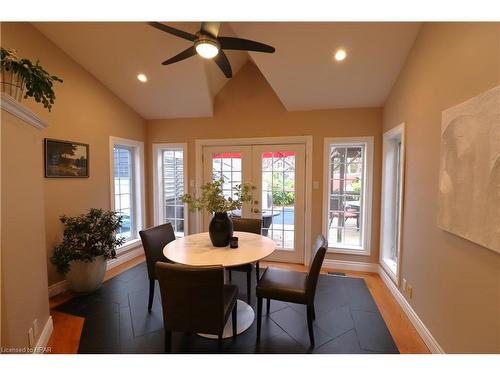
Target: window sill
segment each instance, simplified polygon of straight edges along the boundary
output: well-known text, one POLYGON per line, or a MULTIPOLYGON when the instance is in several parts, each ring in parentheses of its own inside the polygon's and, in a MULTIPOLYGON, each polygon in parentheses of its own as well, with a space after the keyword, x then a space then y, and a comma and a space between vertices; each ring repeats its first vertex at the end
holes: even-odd
POLYGON ((138 247, 142 245, 142 243, 140 239, 134 239, 127 242, 118 248, 116 252, 117 254, 118 255, 138 247))
POLYGON ((332 253, 347 254, 356 255, 369 256, 371 252, 370 251, 369 249, 365 249, 357 247, 328 247, 327 252, 332 253))

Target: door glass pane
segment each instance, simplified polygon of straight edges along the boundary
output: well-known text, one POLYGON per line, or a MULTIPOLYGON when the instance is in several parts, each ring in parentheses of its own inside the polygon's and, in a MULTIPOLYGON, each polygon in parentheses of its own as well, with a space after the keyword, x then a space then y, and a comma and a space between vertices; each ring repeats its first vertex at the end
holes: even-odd
POLYGON ((364 157, 364 146, 360 145, 346 146, 341 146, 331 145, 330 150, 329 203, 328 243, 344 246, 362 246, 362 212, 364 157))
POLYGON ((135 238, 135 234, 133 216, 133 180, 132 157, 132 150, 123 146, 115 146, 113 150, 114 154, 114 194, 115 210, 122 219, 122 225, 117 231, 117 236, 124 238, 128 241, 135 238))
MULTIPOLYGON (((223 193, 226 198, 232 197, 233 199, 237 199, 236 192, 236 186, 242 183, 242 153, 231 153, 212 153, 212 180, 218 180, 223 179, 223 193)), ((241 210, 234 210, 231 216, 237 217, 241 217, 241 210)))
POLYGON ((181 200, 181 196, 183 195, 185 190, 184 185, 184 154, 183 149, 167 149, 162 151, 163 178, 164 222, 169 222, 172 224, 176 236, 180 237, 184 236, 184 205, 181 200))
POLYGON ((262 235, 272 238, 276 242, 276 246, 280 249, 287 250, 294 250, 295 246, 295 162, 296 152, 264 152, 262 155, 262 218, 263 222, 262 235))

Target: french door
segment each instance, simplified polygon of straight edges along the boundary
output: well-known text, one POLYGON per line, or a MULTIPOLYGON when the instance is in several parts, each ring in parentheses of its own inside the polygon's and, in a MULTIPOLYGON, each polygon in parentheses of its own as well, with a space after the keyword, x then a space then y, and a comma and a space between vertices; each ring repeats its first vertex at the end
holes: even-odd
MULTIPOLYGON (((304 237, 305 223, 304 219, 305 199, 305 144, 279 144, 277 145, 256 145, 204 146, 203 151, 203 170, 204 182, 223 178, 223 192, 226 197, 234 196, 236 185, 246 182, 252 182, 256 187, 252 201, 244 204, 241 210, 232 211, 233 217, 258 218, 262 220, 261 234, 270 238, 276 242, 276 251, 267 260, 285 262, 304 263, 304 237)), ((208 230, 210 215, 206 213, 203 219, 203 230, 208 230)))

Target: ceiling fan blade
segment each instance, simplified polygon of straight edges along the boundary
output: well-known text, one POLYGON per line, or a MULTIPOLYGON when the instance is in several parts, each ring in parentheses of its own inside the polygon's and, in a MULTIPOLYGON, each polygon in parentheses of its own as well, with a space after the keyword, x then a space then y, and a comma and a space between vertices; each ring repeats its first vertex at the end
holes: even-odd
POLYGON ((232 76, 232 70, 228 59, 224 52, 220 49, 219 52, 215 58, 214 59, 215 62, 219 67, 227 78, 231 78, 232 76))
POLYGON ((194 41, 196 40, 196 36, 192 34, 163 24, 158 22, 147 22, 148 25, 160 30, 176 36, 190 41, 194 41))
POLYGON ((240 38, 230 37, 219 37, 218 39, 221 45, 221 49, 236 50, 241 50, 261 52, 270 53, 275 53, 275 48, 271 46, 258 42, 250 40, 240 38))
POLYGON ((170 58, 163 62, 162 61, 162 65, 168 65, 191 57, 196 54, 196 51, 195 46, 193 46, 183 51, 175 56, 170 58))
POLYGON ((203 34, 208 34, 216 38, 218 35, 220 27, 220 22, 202 22, 200 32, 205 33, 203 34))

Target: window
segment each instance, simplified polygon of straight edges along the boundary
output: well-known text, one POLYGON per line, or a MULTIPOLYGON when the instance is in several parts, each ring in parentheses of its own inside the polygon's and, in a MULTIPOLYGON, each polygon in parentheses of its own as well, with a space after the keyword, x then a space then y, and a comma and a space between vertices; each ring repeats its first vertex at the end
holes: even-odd
POLYGON ((187 222, 188 217, 185 205, 181 200, 182 195, 186 192, 187 170, 187 148, 186 144, 175 144, 171 145, 159 144, 153 145, 154 159, 155 208, 155 225, 158 225, 170 222, 173 226, 176 237, 181 237, 188 233, 187 222))
POLYGON ((395 282, 399 284, 399 269, 401 244, 402 204, 404 178, 404 123, 385 133, 383 142, 382 187, 381 224, 380 257, 380 261, 384 269, 395 282))
POLYGON ((125 238, 127 245, 138 240, 138 232, 142 229, 144 221, 143 218, 144 207, 143 188, 143 144, 140 142, 112 137, 110 138, 111 160, 111 183, 112 189, 111 209, 117 212, 122 217, 122 226, 117 232, 117 236, 125 238))
POLYGON ((373 154, 373 137, 361 137, 359 138, 325 138, 325 150, 324 215, 324 231, 329 247, 329 251, 352 254, 365 255, 370 255, 372 182, 373 154))

